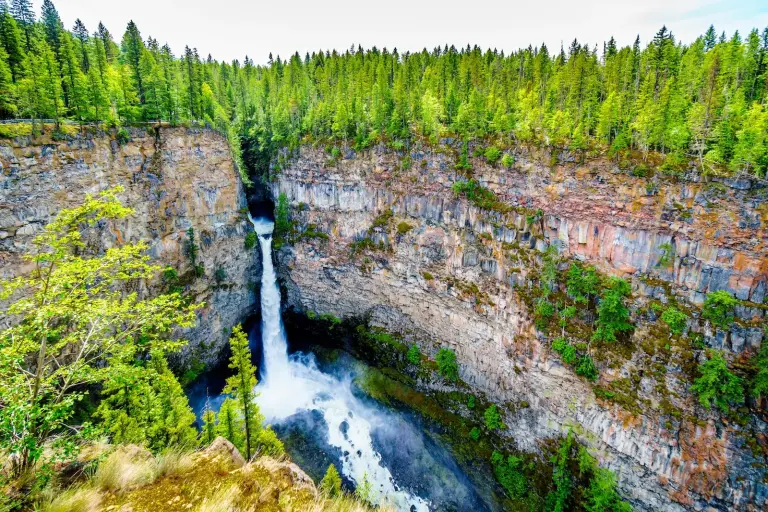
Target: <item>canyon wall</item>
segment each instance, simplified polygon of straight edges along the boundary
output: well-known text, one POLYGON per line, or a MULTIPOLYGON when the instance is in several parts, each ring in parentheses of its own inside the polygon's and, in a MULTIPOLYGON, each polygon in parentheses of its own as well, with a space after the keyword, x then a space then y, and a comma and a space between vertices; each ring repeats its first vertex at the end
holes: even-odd
POLYGON ((482 211, 450 190, 457 179, 455 149, 443 145, 441 150, 422 149, 400 154, 383 147, 333 160, 323 149, 304 147, 279 174, 272 193, 289 199, 300 236, 279 254, 290 308, 345 317, 367 318, 373 323, 404 334, 432 357, 441 346, 456 350, 462 379, 505 407, 508 441, 523 450, 537 450, 540 441, 573 430, 617 476, 623 493, 638 510, 763 510, 768 504, 768 486, 765 479, 766 423, 752 415, 748 430, 700 407, 689 389, 692 369, 705 351, 683 344, 678 346, 656 334, 652 302, 665 304, 673 299, 690 313, 689 329, 698 333, 706 346, 725 349, 731 358, 754 353, 763 341, 768 245, 768 190, 745 180, 713 184, 683 183, 633 178, 605 159, 579 165, 570 154, 559 155, 560 164, 552 165, 548 156, 520 150, 513 168, 504 170, 473 158, 473 176, 510 208, 502 212, 482 211), (551 351, 548 339, 534 328, 529 293, 536 285, 541 253, 552 244, 562 257, 590 262, 603 272, 629 278, 633 287, 631 308, 636 328, 625 354, 597 354, 601 380, 595 385, 578 376, 551 351), (700 319, 699 305, 707 292, 724 289, 746 302, 737 308, 738 319, 728 332, 714 329, 700 319), (622 403, 595 394, 596 386, 621 386, 628 398, 622 403))
POLYGON ((0 279, 7 279, 30 270, 22 255, 31 249, 32 238, 62 209, 79 205, 87 193, 93 194, 118 185, 125 189, 118 198, 134 210, 134 214, 109 226, 98 225, 89 235, 94 247, 106 248, 119 243, 143 240, 149 244, 149 253, 157 264, 173 266, 179 276, 171 285, 183 286, 196 302, 206 302, 195 327, 179 334, 191 341, 184 351, 186 362, 195 360, 208 364, 217 363, 232 326, 245 319, 255 306, 253 283, 259 283, 260 267, 258 251, 244 251, 244 237, 251 228, 244 213, 248 211, 243 186, 231 159, 226 139, 212 130, 176 128, 129 129, 130 140, 121 144, 111 135, 101 132, 55 140, 46 134, 36 138, 22 137, 12 140, 0 140, 0 279), (198 278, 185 251, 188 228, 193 229, 199 250, 198 263, 204 274, 198 278))

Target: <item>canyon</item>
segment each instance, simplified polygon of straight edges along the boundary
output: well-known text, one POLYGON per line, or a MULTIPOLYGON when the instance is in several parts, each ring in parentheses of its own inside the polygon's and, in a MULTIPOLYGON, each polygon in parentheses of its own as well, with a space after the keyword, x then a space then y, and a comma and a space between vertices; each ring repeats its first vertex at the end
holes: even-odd
MULTIPOLYGON (((579 155, 518 147, 511 169, 472 158, 473 177, 510 207, 504 212, 481 210, 452 191, 453 184, 466 178, 454 169, 459 145, 447 139, 437 146, 417 145, 408 152, 379 145, 359 153, 348 150, 333 158, 324 148, 305 146, 285 157, 286 165, 252 195, 289 201, 297 236, 277 250, 277 270, 284 292, 283 307, 305 314, 361 319, 401 335, 432 358, 442 346, 456 351, 462 381, 502 407, 508 445, 524 451, 539 451, 541 442, 573 431, 603 465, 616 473, 622 494, 638 510, 762 510, 768 503, 764 461, 768 445, 768 426, 762 417, 751 416, 748 429, 700 407, 690 390, 690 364, 702 356, 687 346, 671 345, 654 331, 652 303, 680 302, 691 313, 690 330, 700 334, 705 346, 724 349, 734 358, 756 352, 764 341, 768 264, 768 189, 750 178, 704 182, 641 179, 601 157, 579 164, 579 155), (603 273, 631 279, 634 330, 629 353, 606 352, 598 358, 601 374, 598 386, 628 385, 630 400, 620 403, 597 394, 595 385, 576 375, 551 349, 549 339, 535 328, 529 292, 537 284, 541 255, 552 245, 561 257, 592 263, 603 273), (724 289, 743 301, 736 311, 738 321, 727 331, 712 329, 697 312, 707 292, 724 289)), ((183 365, 198 360, 209 367, 219 362, 229 331, 257 307, 261 261, 257 250, 245 250, 248 201, 224 137, 209 129, 131 128, 129 141, 122 144, 107 133, 82 134, 62 140, 22 137, 0 143, 0 279, 30 270, 20 255, 30 249, 35 234, 62 208, 79 203, 83 195, 121 184, 120 198, 136 212, 113 230, 97 229, 93 243, 106 247, 125 241, 147 240, 151 256, 176 269, 179 279, 196 301, 205 301, 197 327, 178 334, 190 341, 181 356, 183 365), (190 227, 197 236, 202 274, 198 277, 185 249, 190 227)), ((415 384, 427 393, 450 385, 422 382, 415 384)))

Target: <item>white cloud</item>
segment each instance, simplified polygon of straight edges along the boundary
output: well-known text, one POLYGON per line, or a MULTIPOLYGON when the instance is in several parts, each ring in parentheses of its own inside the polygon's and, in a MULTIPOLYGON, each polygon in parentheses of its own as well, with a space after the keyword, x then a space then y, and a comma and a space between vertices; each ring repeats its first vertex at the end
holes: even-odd
MULTIPOLYGON (((199 48, 200 54, 228 60, 249 55, 258 63, 265 62, 269 53, 286 56, 297 51, 301 54, 322 48, 343 50, 357 44, 415 51, 447 43, 465 47, 467 43, 508 51, 545 42, 552 52, 558 50, 561 43, 566 47, 575 38, 594 47, 614 35, 620 44, 631 44, 638 33, 644 44, 665 23, 682 41, 690 41, 712 24, 730 34, 736 28, 743 32, 768 25, 768 4, 761 0, 576 0, 491 1, 487 0, 389 0, 382 2, 342 0, 319 1, 303 0, 276 2, 237 0, 187 0, 183 2, 162 0, 54 0, 66 26, 70 28, 78 16, 92 32, 100 20, 119 39, 128 21, 133 18, 145 38, 151 35, 163 43, 167 42, 178 55, 187 44, 199 48)), ((35 0, 38 11, 42 0, 35 0)))

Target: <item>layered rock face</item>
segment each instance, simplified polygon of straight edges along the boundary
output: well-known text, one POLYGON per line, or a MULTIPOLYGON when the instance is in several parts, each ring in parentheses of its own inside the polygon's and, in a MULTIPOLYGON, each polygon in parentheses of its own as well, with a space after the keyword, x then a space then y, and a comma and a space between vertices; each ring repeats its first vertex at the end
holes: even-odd
MULTIPOLYGON (((380 148, 332 162, 323 150, 304 147, 273 185, 273 195, 286 194, 302 231, 327 233, 329 238, 305 236, 280 254, 290 307, 345 317, 368 317, 372 323, 406 334, 431 356, 442 346, 456 350, 462 379, 506 408, 509 441, 526 450, 537 450, 539 441, 573 430, 618 477, 623 494, 640 510, 758 510, 768 506, 762 452, 748 448, 743 429, 700 407, 690 392, 690 364, 702 355, 653 341, 648 302, 674 299, 692 311, 691 329, 701 332, 705 344, 738 353, 754 353, 763 341, 768 245, 766 191, 742 180, 711 185, 666 183, 661 189, 617 170, 609 161, 549 165, 546 157, 521 150, 513 169, 505 170, 473 160, 473 176, 513 209, 505 213, 483 211, 455 196, 450 187, 457 179, 454 151, 415 151, 399 154, 380 148), (534 329, 530 307, 524 296, 535 284, 540 253, 553 244, 562 257, 588 261, 603 272, 629 278, 633 286, 632 308, 635 324, 631 354, 602 360, 599 385, 628 382, 633 400, 629 405, 596 397, 591 383, 573 373, 550 349, 548 340, 534 329), (739 320, 729 332, 714 331, 698 319, 697 306, 709 291, 725 289, 746 302, 736 310, 739 320)), ((751 434, 765 450, 766 424, 753 416, 751 434)))
POLYGON ((187 360, 195 358, 209 365, 219 360, 221 348, 226 345, 229 329, 246 317, 256 304, 251 284, 258 282, 260 271, 258 251, 244 250, 244 238, 250 226, 243 212, 248 212, 242 184, 231 160, 226 139, 214 131, 178 128, 130 129, 131 140, 123 145, 107 134, 82 135, 58 142, 45 135, 33 140, 22 138, 0 143, 0 279, 6 279, 28 271, 29 267, 21 256, 30 249, 33 238, 61 209, 81 204, 86 193, 94 194, 117 185, 125 187, 119 198, 135 211, 133 215, 109 226, 99 226, 90 234, 94 247, 109 247, 119 243, 143 240, 149 244, 149 253, 158 264, 172 266, 178 273, 178 281, 197 302, 205 302, 196 327, 179 334, 191 341, 185 350, 187 360), (185 249, 189 228, 193 229, 199 251, 197 259, 205 275, 197 277, 185 249))

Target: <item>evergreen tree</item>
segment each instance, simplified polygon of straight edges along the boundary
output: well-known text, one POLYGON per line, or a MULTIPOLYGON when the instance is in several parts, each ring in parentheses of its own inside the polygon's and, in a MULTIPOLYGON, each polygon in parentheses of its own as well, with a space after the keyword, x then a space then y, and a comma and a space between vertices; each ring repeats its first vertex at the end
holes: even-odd
POLYGON ((334 464, 330 464, 319 486, 320 490, 326 495, 331 498, 341 495, 342 491, 341 486, 342 483, 341 478, 334 464))
POLYGON ((215 439, 217 434, 216 415, 207 402, 205 408, 202 414, 202 422, 201 441, 204 446, 210 445, 215 439))
POLYGON ((263 418, 255 401, 255 394, 254 389, 257 383, 256 370, 251 361, 251 355, 247 336, 238 324, 234 328, 230 339, 231 355, 229 367, 235 373, 228 378, 224 392, 230 395, 236 403, 242 418, 245 437, 245 457, 250 460, 256 449, 258 436, 262 428, 263 418))
POLYGON ((2 45, 0 45, 0 119, 13 118, 17 112, 17 105, 15 95, 15 87, 8 59, 8 55, 2 45))
POLYGON ((58 54, 61 34, 64 29, 59 14, 51 0, 44 0, 42 5, 41 14, 41 21, 44 26, 46 39, 54 52, 58 54))
POLYGON ((592 340, 610 342, 615 342, 619 333, 634 329, 629 320, 629 311, 624 302, 625 298, 629 296, 631 292, 630 284, 626 280, 615 277, 611 277, 601 299, 597 309, 598 317, 595 323, 596 327, 592 340))
MULTIPOLYGON (((4 48, 8 58, 8 62, 14 83, 20 81, 24 74, 23 62, 26 56, 23 47, 21 35, 16 22, 7 9, 0 12, 0 42, 4 48)), ((4 0, 0 0, 0 2, 4 2, 4 0)))
POLYGON ((225 438, 229 441, 242 452, 245 451, 243 435, 244 425, 240 414, 238 410, 238 403, 229 397, 225 399, 220 408, 218 416, 218 424, 216 430, 216 434, 225 438))
POLYGON ((143 105, 145 96, 143 77, 141 73, 140 64, 141 57, 145 49, 141 35, 137 27, 133 21, 129 21, 122 42, 122 49, 123 61, 129 66, 136 89, 137 89, 139 102, 143 105))
POLYGON ((35 20, 34 12, 31 0, 11 0, 10 13, 19 25, 24 34, 26 49, 28 52, 32 50, 33 35, 35 20))

